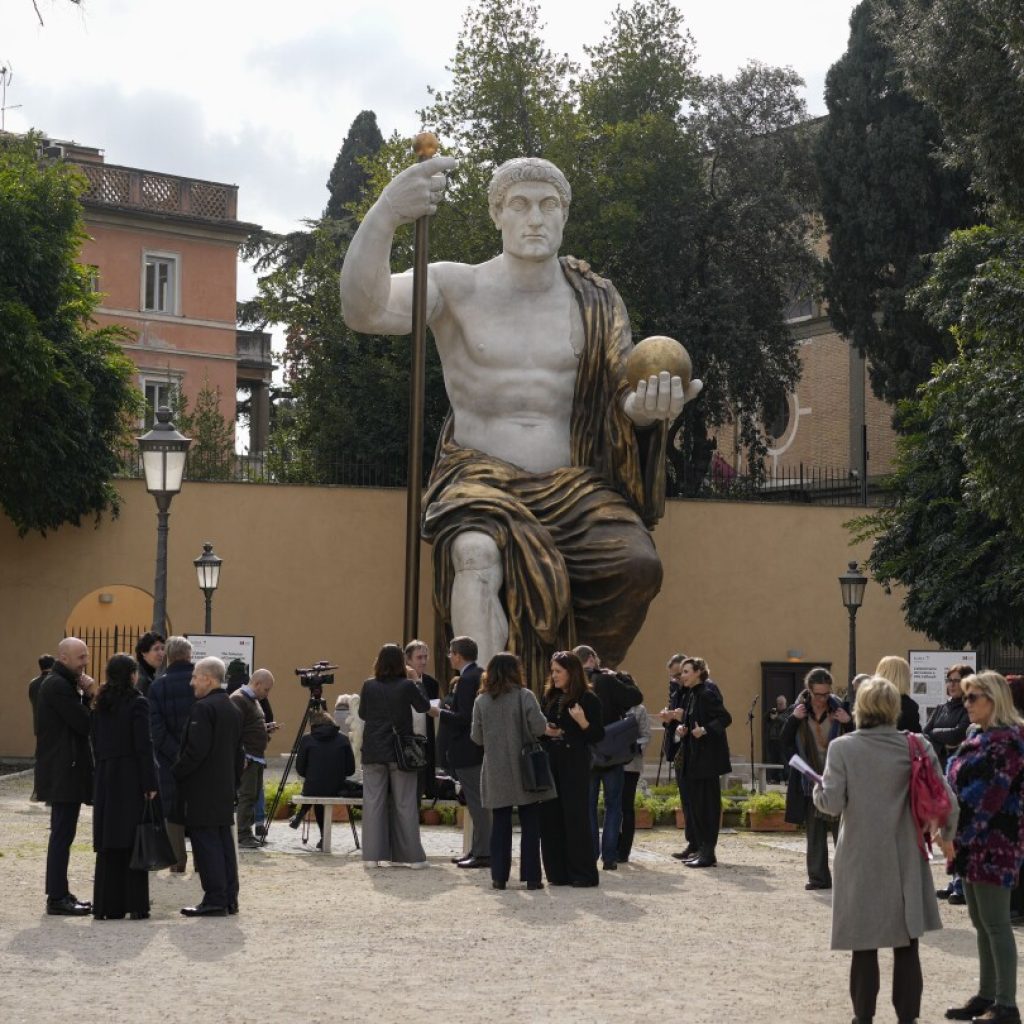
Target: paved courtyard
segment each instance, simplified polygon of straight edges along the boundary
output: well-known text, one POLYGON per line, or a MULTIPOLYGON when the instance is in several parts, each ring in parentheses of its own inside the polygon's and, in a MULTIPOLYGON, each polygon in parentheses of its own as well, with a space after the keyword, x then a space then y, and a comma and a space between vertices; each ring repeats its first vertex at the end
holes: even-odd
MULTIPOLYGON (((237 1022, 268 1024, 371 1021, 375 1024, 513 1022, 736 1022, 758 1024, 850 1021, 846 956, 828 950, 830 908, 828 894, 805 893, 802 837, 737 833, 722 835, 717 870, 687 870, 668 855, 681 846, 681 834, 669 828, 638 833, 635 862, 602 874, 600 889, 491 890, 487 872, 457 870, 448 858, 461 850, 461 832, 443 827, 423 829, 431 870, 364 869, 345 825, 334 825, 334 855, 314 854, 283 821, 274 825, 268 850, 242 853, 240 915, 225 919, 188 920, 177 911, 201 897, 197 876, 151 875, 152 919, 138 922, 46 917, 42 887, 48 819, 46 807, 30 803, 31 778, 24 775, 0 778, 0 867, 4 881, 0 913, 0 1020, 3 1024, 237 1022)), ((939 1021, 947 1003, 973 993, 976 974, 974 937, 964 907, 942 907, 945 929, 922 939, 925 994, 922 1022, 939 1021)), ((92 894, 91 814, 85 810, 71 861, 72 890, 84 899, 92 894)), ((878 1021, 896 1019, 886 998, 892 957, 883 953, 878 1021)))

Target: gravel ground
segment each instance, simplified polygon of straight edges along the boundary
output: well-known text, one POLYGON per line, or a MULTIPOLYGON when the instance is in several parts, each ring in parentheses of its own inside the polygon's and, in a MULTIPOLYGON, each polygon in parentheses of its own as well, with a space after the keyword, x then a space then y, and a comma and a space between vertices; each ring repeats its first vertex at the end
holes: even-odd
MULTIPOLYGON (((633 862, 602 876, 600 889, 493 890, 487 872, 455 869, 448 858, 461 850, 461 834, 447 827, 423 829, 431 870, 367 869, 354 851, 348 825, 335 825, 333 856, 314 855, 283 822, 275 823, 268 850, 241 854, 241 914, 225 919, 184 919, 177 911, 202 895, 197 876, 151 875, 152 919, 138 922, 46 917, 42 892, 48 816, 45 806, 30 803, 30 775, 0 779, 0 867, 6 884, 0 910, 0 1020, 4 1024, 234 1022, 444 1022, 452 1024, 535 1022, 741 1022, 745 1024, 845 1022, 851 1017, 847 992, 848 955, 829 951, 829 894, 805 893, 802 837, 724 833, 716 869, 695 872, 668 856, 681 845, 681 834, 669 828, 639 833, 633 862)), ((975 940, 964 907, 943 907, 945 930, 927 935, 921 942, 925 987, 922 1022, 939 1021, 945 1006, 976 991, 975 940)), ((91 813, 85 809, 70 862, 72 890, 89 898, 94 858, 90 846, 91 813)), ((895 1019, 887 998, 892 956, 883 952, 878 1021, 895 1019)))

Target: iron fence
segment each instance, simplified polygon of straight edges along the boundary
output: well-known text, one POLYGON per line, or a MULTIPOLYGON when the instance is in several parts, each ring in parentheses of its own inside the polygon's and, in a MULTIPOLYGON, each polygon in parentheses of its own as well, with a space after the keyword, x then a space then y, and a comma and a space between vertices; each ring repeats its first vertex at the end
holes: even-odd
MULTIPOLYGON (((717 458, 707 469, 695 471, 689 467, 680 472, 670 466, 667 476, 667 498, 675 500, 714 500, 861 507, 888 504, 892 494, 884 477, 861 480, 855 472, 840 468, 804 466, 780 467, 768 474, 755 474, 735 470, 717 458)), ((307 451, 271 451, 255 455, 234 455, 227 458, 209 458, 200 453, 189 453, 184 479, 194 481, 217 481, 252 484, 282 484, 405 489, 408 471, 404 460, 384 459, 369 461, 351 458, 322 459, 307 451)), ((135 449, 124 452, 118 476, 125 478, 143 478, 140 454, 135 449)), ((430 474, 428 459, 424 479, 430 474)))
POLYGON ((104 679, 106 665, 110 658, 116 653, 126 653, 134 655, 135 646, 140 636, 149 630, 149 626, 115 626, 109 627, 73 627, 64 634, 78 638, 86 643, 89 651, 89 663, 85 671, 96 680, 104 679))

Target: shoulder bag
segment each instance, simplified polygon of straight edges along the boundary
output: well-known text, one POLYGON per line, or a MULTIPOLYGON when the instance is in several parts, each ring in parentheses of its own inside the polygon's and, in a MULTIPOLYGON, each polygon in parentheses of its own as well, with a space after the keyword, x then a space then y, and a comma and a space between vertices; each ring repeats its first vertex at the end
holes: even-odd
POLYGON ((522 742, 520 756, 520 763, 523 788, 528 792, 539 792, 553 788, 553 779, 548 754, 538 739, 530 734, 527 728, 524 704, 524 693, 519 693, 519 706, 522 742))
POLYGON ((147 799, 142 822, 137 825, 134 843, 129 865, 131 870, 140 871, 158 871, 177 864, 178 860, 167 834, 163 818, 158 816, 154 808, 155 799, 147 799))
MULTIPOLYGON (((392 720, 392 728, 395 759, 399 770, 409 772, 417 772, 426 768, 428 764, 427 747, 427 736, 415 733, 401 733, 392 720)), ((391 709, 389 704, 389 714, 391 709)))
POLYGON ((591 765, 593 769, 602 770, 629 763, 636 754, 639 731, 639 723, 634 715, 626 715, 622 719, 605 726, 603 738, 591 746, 591 765))
POLYGON ((952 807, 948 792, 927 754, 921 739, 913 733, 906 733, 911 763, 909 787, 911 811, 916 827, 918 846, 924 856, 929 858, 932 846, 930 828, 947 820, 952 807))

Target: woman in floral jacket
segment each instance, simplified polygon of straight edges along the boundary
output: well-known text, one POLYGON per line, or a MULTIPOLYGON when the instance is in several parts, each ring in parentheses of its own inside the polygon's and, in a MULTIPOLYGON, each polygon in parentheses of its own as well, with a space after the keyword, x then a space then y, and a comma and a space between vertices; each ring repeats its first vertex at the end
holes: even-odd
POLYGON ((1010 897, 1024 858, 1024 721, 1016 710, 1005 678, 990 670, 963 679, 964 701, 972 724, 967 738, 949 761, 948 778, 958 798, 961 813, 954 843, 954 870, 964 878, 968 910, 977 935, 980 964, 979 992, 964 1005, 945 1011, 948 1019, 1019 1024, 1021 1019, 1016 1004, 1017 951, 1010 921, 1010 897))

